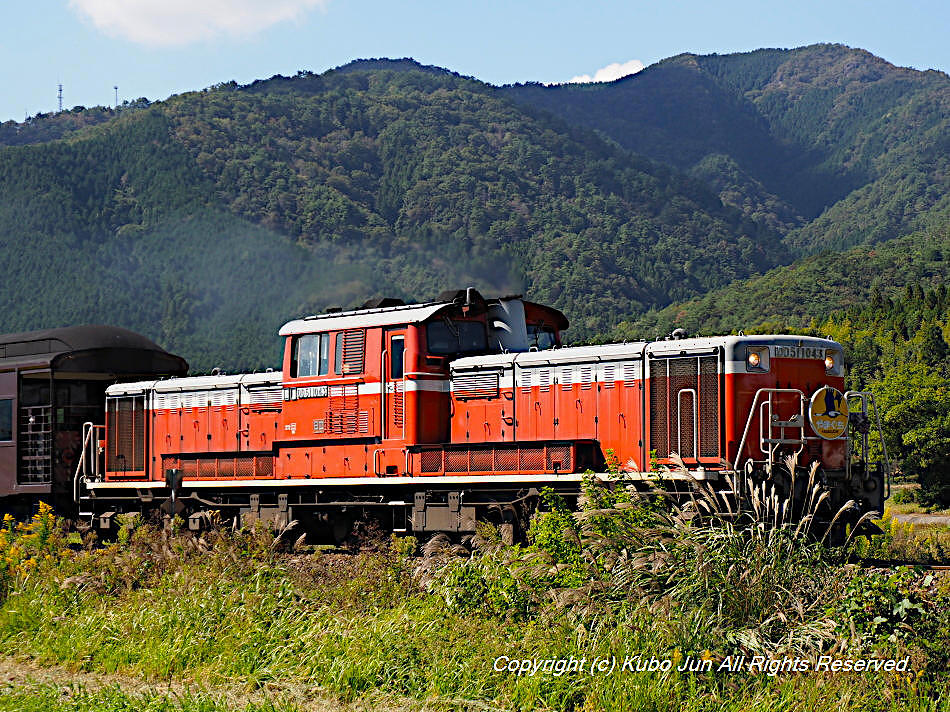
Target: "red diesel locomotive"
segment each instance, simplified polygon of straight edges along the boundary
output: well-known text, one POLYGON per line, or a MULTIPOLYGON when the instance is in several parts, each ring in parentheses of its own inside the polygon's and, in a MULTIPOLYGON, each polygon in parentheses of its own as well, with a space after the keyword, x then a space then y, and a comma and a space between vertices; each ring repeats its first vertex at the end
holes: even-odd
POLYGON ((182 378, 117 384, 107 389, 105 425, 86 424, 85 446, 74 486, 81 513, 107 529, 117 513, 158 508, 184 516, 195 529, 212 509, 240 524, 255 520, 325 522, 342 538, 356 519, 370 516, 396 531, 472 532, 480 517, 515 526, 542 486, 576 497, 585 471, 609 480, 605 463, 611 452, 629 479, 649 479, 678 456, 688 471, 665 476, 726 487, 727 475, 737 471, 787 487, 784 458, 793 453, 802 468, 817 460, 821 479, 831 492, 830 508, 855 500, 855 514, 882 509, 886 485, 885 469, 868 461, 869 394, 844 392, 842 346, 834 341, 804 336, 724 336, 589 346, 561 347, 561 335, 569 322, 558 310, 512 296, 487 299, 472 289, 442 294, 437 301, 411 305, 387 298, 352 312, 337 311, 289 322, 279 332, 286 339, 281 372, 182 378))

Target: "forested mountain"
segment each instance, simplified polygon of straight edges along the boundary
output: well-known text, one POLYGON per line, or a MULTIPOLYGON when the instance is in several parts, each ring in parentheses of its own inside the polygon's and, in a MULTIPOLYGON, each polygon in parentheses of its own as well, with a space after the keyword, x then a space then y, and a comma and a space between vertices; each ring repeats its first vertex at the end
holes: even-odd
POLYGON ((515 100, 546 109, 572 123, 597 129, 629 149, 692 173, 715 188, 724 201, 789 232, 787 242, 803 254, 895 238, 923 225, 922 218, 947 208, 950 183, 950 79, 944 73, 898 68, 862 50, 836 45, 816 45, 792 50, 765 49, 739 55, 682 55, 665 60, 634 75, 609 84, 556 86, 518 85, 505 89, 515 100))
MULTIPOLYGON (((703 185, 539 112, 516 106, 487 84, 409 63, 357 63, 341 71, 258 82, 246 87, 228 84, 121 111, 116 118, 67 134, 64 139, 0 148, 0 267, 5 275, 0 329, 13 330, 84 321, 107 321, 138 329, 187 354, 197 367, 262 365, 274 361, 273 335, 282 321, 331 304, 353 305, 382 292, 409 298, 428 298, 445 288, 474 282, 489 290, 524 290, 571 313, 577 337, 607 332, 620 316, 707 291, 788 260, 780 235, 724 206, 703 185)), ((28 128, 41 133, 42 120, 28 128)))
POLYGON ((705 333, 771 324, 802 328, 878 293, 888 297, 917 279, 934 285, 946 278, 950 80, 942 73, 899 69, 860 50, 831 45, 722 56, 680 55, 618 82, 590 85, 497 87, 408 60, 363 60, 320 75, 305 72, 240 86, 232 82, 152 103, 142 99, 113 110, 80 108, 0 126, 0 266, 6 279, 0 294, 0 331, 100 321, 136 328, 187 356, 198 370, 274 365, 277 327, 285 320, 333 305, 349 307, 381 294, 424 300, 446 288, 473 284, 487 291, 521 291, 562 308, 572 319, 571 340, 658 334, 677 324, 705 333))
POLYGON ((800 331, 839 312, 898 294, 908 286, 932 288, 945 283, 950 272, 950 211, 930 217, 928 226, 911 234, 879 244, 858 247, 842 252, 827 251, 801 259, 791 265, 777 268, 759 276, 740 281, 697 298, 648 313, 619 325, 613 337, 629 339, 662 336, 679 327, 695 334, 719 334, 744 330, 748 332, 789 332, 800 331))

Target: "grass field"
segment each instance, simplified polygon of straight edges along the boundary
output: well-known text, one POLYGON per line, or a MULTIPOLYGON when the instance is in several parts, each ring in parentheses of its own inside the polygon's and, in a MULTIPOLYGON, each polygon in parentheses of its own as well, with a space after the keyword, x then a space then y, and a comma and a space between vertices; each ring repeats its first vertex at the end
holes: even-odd
MULTIPOLYGON (((0 538, 0 656, 0 710, 275 710, 385 709, 452 710, 940 710, 950 705, 950 580, 921 569, 871 569, 842 561, 848 552, 826 548, 790 525, 770 529, 733 527, 698 528, 686 518, 612 494, 594 493, 578 519, 552 501, 531 527, 529 545, 504 547, 489 529, 482 530, 472 556, 433 542, 422 555, 413 539, 385 540, 350 555, 293 550, 292 537, 267 531, 175 533, 128 518, 115 543, 72 545, 61 524, 47 508, 24 524, 6 520, 0 538), (821 654, 832 660, 907 660, 905 671, 814 671, 821 654), (770 673, 767 661, 787 659, 811 669, 770 673), (741 670, 721 668, 747 656, 741 670), (748 669, 753 656, 762 656, 762 666, 748 669), (519 673, 521 660, 539 668, 519 673), (652 663, 670 670, 637 670, 652 663)), ((886 533, 865 547, 864 555, 915 554, 904 527, 885 523, 886 533)))

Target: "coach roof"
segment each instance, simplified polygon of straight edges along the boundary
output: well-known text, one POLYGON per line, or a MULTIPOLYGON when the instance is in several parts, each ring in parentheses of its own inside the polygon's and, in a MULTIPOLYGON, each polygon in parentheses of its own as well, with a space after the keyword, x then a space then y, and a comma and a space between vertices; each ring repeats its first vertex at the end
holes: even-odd
POLYGON ((51 364, 65 367, 69 370, 85 370, 98 359, 106 359, 109 363, 102 362, 110 371, 126 372, 127 367, 137 371, 144 367, 150 372, 175 374, 187 372, 187 363, 182 359, 167 352, 145 336, 123 328, 104 325, 83 325, 0 335, 0 367, 17 367, 27 364, 51 364), (137 353, 135 364, 121 365, 123 357, 137 353))

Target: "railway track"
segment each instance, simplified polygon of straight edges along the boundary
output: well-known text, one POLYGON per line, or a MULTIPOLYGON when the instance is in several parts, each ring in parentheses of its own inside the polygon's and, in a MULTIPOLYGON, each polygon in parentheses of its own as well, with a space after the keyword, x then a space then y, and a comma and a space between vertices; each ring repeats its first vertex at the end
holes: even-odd
POLYGON ((857 563, 863 568, 897 568, 903 566, 918 568, 930 571, 950 571, 950 565, 925 564, 920 562, 905 560, 884 560, 875 559, 871 560, 864 560, 857 563))

